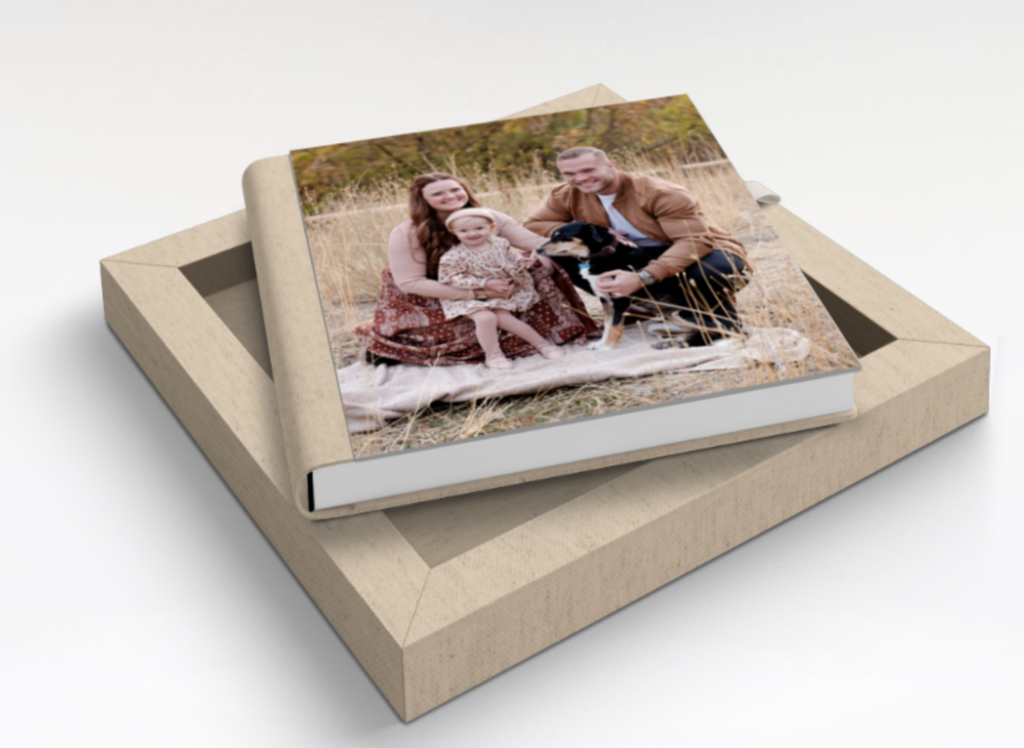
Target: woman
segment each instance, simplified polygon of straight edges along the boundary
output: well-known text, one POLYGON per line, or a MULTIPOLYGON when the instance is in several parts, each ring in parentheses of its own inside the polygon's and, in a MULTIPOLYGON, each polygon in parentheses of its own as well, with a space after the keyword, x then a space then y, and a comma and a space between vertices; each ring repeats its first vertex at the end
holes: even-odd
MULTIPOLYGON (((507 298, 514 292, 510 280, 488 280, 482 289, 459 289, 442 284, 436 279, 441 256, 458 242, 445 226, 444 220, 457 209, 481 206, 462 179, 442 172, 418 176, 410 186, 410 218, 398 224, 389 235, 388 255, 389 267, 382 272, 382 287, 372 322, 356 327, 355 335, 367 351, 367 360, 376 363, 407 363, 427 365, 450 365, 483 362, 485 357, 476 336, 474 323, 465 316, 446 321, 440 299, 461 300, 507 298)), ((583 312, 584 306, 565 271, 549 262, 531 271, 540 300, 519 317, 557 345, 585 339, 588 334, 597 332, 598 326, 583 312)), ((520 249, 535 250, 546 240, 520 226, 507 216, 494 211, 498 234, 520 249)), ((503 331, 498 340, 507 359, 531 355, 536 351, 529 343, 503 331)))

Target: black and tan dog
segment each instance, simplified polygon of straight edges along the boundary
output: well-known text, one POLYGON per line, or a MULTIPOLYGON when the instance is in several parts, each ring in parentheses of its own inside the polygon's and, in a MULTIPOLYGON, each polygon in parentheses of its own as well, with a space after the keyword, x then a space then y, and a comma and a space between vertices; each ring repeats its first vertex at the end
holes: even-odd
POLYGON ((557 228, 539 251, 557 261, 569 274, 576 286, 597 296, 604 307, 605 326, 601 340, 590 345, 590 349, 615 348, 622 337, 624 317, 633 303, 638 302, 652 310, 666 322, 652 327, 652 332, 669 335, 669 339, 653 346, 659 348, 670 346, 708 345, 721 338, 741 334, 741 326, 736 307, 736 295, 749 281, 749 274, 742 260, 731 254, 715 249, 679 274, 644 286, 634 297, 612 298, 599 293, 592 278, 611 271, 638 272, 663 253, 668 247, 640 247, 621 240, 607 228, 585 222, 573 222, 557 228))
MULTIPOLYGON (((599 292, 593 279, 601 274, 612 271, 637 272, 663 252, 664 248, 644 248, 622 241, 608 229, 591 223, 574 222, 561 226, 552 233, 549 240, 538 251, 557 260, 568 273, 576 286, 599 298, 604 309, 604 330, 600 340, 587 346, 592 350, 617 347, 624 331, 623 318, 633 302, 629 297, 612 298, 599 292)), ((665 288, 651 289, 658 291, 660 296, 669 296, 661 300, 678 309, 685 304, 681 293, 672 294, 673 287, 679 291, 679 284, 673 278, 673 282, 656 284, 665 288)))

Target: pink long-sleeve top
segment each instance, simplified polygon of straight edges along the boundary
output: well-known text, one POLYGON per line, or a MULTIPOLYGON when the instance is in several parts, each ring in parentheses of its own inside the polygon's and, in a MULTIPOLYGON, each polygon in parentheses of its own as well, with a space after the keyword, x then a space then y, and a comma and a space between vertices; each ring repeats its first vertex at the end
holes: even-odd
MULTIPOLYGON (((404 293, 439 299, 462 299, 473 298, 473 292, 449 286, 427 277, 427 257, 416 236, 411 219, 406 219, 394 227, 389 236, 388 245, 388 261, 394 282, 404 293)), ((546 238, 523 227, 510 217, 492 210, 496 219, 497 233, 508 241, 514 247, 526 250, 535 250, 546 242, 546 238)))

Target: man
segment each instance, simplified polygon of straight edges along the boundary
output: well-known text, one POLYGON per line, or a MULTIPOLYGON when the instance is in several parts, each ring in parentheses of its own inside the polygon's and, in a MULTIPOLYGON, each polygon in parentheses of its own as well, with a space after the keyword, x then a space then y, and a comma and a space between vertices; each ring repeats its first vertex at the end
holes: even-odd
MULTIPOLYGON (((679 185, 647 175, 620 171, 601 149, 580 146, 560 153, 555 162, 566 183, 555 188, 525 222, 525 227, 546 237, 563 224, 580 220, 609 228, 621 237, 651 251, 656 258, 636 272, 609 272, 596 277, 598 291, 613 296, 635 296, 638 301, 655 298, 671 283, 677 300, 681 287, 687 303, 670 318, 693 337, 700 334, 706 344, 739 327, 734 294, 748 282, 742 275, 750 263, 742 243, 708 221, 693 194, 679 185)), ((580 275, 570 259, 556 258, 576 280, 580 275)))

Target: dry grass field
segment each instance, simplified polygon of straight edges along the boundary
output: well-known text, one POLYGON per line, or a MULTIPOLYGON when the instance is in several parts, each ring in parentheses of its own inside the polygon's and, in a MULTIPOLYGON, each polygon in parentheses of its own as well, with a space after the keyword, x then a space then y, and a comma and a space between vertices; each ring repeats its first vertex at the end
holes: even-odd
MULTIPOLYGON (((729 163, 708 166, 618 158, 622 170, 647 173, 685 186, 698 196, 709 219, 742 240, 755 264, 752 282, 738 294, 738 304, 744 327, 789 328, 802 333, 812 344, 809 358, 780 370, 770 365, 755 365, 739 370, 687 372, 586 384, 531 395, 457 404, 438 403, 394 422, 376 432, 352 435, 356 456, 371 455, 589 415, 834 370, 855 364, 855 356, 729 163)), ((354 190, 322 205, 319 212, 305 219, 336 365, 339 369, 362 360, 362 354, 351 329, 371 318, 379 287, 381 270, 387 265, 387 237, 392 227, 407 217, 407 184, 395 182, 373 190, 354 190)), ((538 170, 520 174, 459 173, 469 182, 482 205, 503 212, 522 222, 559 181, 552 175, 538 170)), ((600 304, 581 292, 591 315, 600 318, 600 304)))

